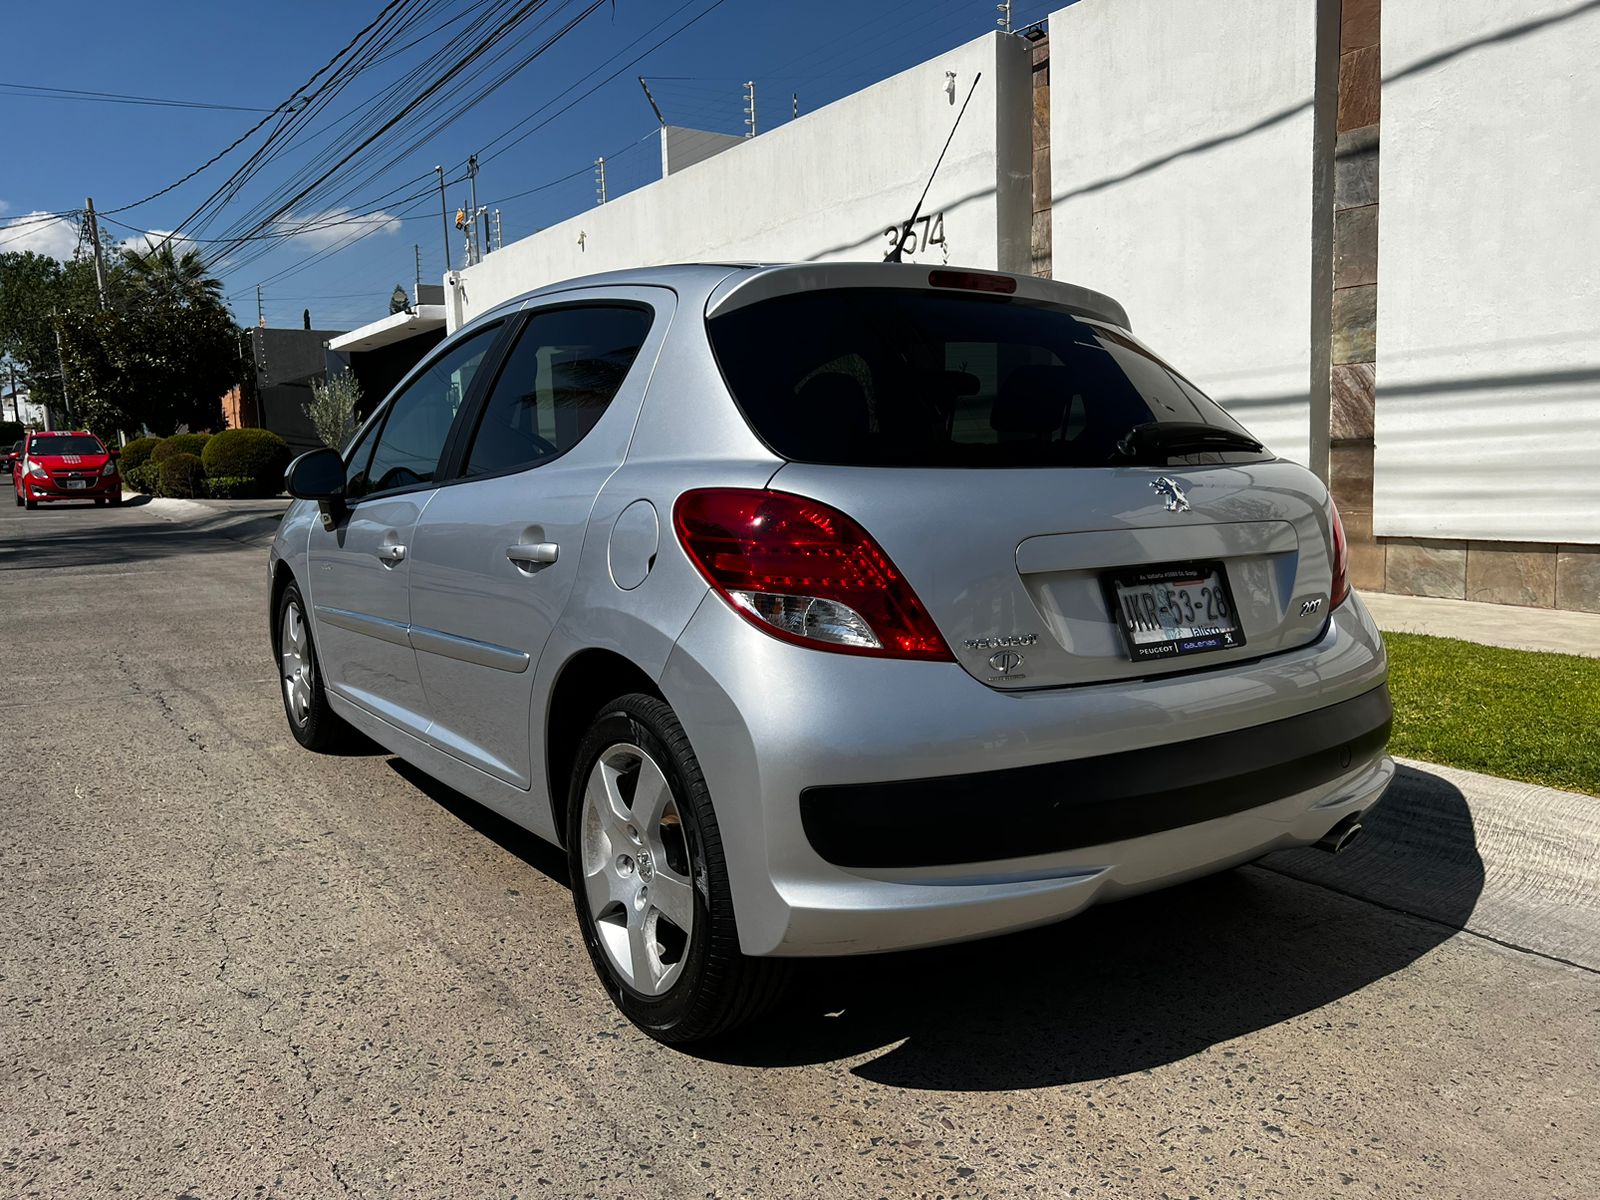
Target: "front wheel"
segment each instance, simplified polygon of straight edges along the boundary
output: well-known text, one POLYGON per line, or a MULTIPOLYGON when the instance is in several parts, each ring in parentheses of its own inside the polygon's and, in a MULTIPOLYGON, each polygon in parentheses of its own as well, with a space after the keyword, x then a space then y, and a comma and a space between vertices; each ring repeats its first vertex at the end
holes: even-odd
POLYGON ((282 699, 292 734, 303 747, 315 751, 334 750, 347 739, 349 727, 332 709, 328 702, 305 605, 297 585, 290 583, 279 600, 275 645, 278 657, 282 699))
POLYGON ((576 909, 584 940, 601 981, 622 1012, 650 1036, 667 1043, 687 1043, 724 1033, 757 1017, 778 997, 784 973, 782 962, 741 955, 721 840, 708 789, 686 735, 671 708, 658 698, 634 693, 604 706, 579 746, 567 809, 566 841, 576 909))

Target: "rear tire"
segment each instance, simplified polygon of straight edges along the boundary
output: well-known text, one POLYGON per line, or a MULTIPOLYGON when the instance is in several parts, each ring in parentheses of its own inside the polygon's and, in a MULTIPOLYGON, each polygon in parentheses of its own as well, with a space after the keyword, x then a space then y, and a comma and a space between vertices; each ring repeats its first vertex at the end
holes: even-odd
POLYGON ((291 732, 302 746, 316 753, 338 749, 349 740, 351 727, 333 711, 327 699, 305 604, 296 584, 290 583, 280 598, 273 628, 273 644, 279 667, 280 695, 291 732))
POLYGON ((725 1033, 756 1018, 778 998, 787 973, 784 961, 746 957, 740 952, 723 849, 709 791, 684 730, 669 705, 649 695, 630 694, 603 706, 580 744, 570 787, 565 833, 575 906, 583 938, 601 983, 623 1014, 650 1036, 667 1044, 683 1044, 725 1033))

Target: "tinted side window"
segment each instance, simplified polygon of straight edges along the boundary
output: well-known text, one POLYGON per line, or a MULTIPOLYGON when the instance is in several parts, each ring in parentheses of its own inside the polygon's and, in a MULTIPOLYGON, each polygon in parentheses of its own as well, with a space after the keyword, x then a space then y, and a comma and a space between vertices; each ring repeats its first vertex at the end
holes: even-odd
POLYGON ((352 498, 366 493, 367 468, 371 455, 374 442, 383 422, 381 418, 369 425, 346 459, 346 480, 345 495, 352 498))
POLYGON ((449 348, 400 392, 389 406, 365 478, 353 477, 346 492, 353 497, 432 481, 456 414, 479 366, 500 330, 496 327, 481 331, 449 348))
POLYGON ((652 322, 652 314, 641 306, 595 305, 554 310, 532 315, 510 355, 487 401, 466 462, 465 475, 482 475, 533 466, 571 450, 591 430, 616 394, 640 350, 652 322))

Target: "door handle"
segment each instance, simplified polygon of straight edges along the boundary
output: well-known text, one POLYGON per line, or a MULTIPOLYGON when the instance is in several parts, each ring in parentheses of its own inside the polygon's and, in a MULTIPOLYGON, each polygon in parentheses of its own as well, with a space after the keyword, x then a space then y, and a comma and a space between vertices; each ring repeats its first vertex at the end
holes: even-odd
POLYGON ((506 551, 508 559, 520 567, 553 564, 558 560, 559 548, 558 543, 544 542, 533 544, 519 544, 508 547, 506 551))
POLYGON ((377 557, 387 565, 392 565, 400 563, 406 558, 407 547, 399 544, 383 545, 376 551, 377 557))

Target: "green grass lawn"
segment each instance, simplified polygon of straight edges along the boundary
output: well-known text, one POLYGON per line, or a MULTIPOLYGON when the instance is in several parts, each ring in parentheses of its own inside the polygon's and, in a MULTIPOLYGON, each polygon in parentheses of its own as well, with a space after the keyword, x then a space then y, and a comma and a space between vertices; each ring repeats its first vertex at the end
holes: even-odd
POLYGON ((1600 796, 1600 659, 1490 647, 1458 640, 1403 633, 1385 634, 1390 660, 1390 684, 1395 713, 1390 753, 1600 796))

